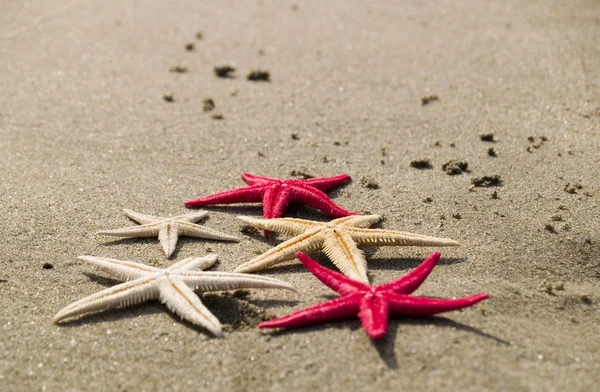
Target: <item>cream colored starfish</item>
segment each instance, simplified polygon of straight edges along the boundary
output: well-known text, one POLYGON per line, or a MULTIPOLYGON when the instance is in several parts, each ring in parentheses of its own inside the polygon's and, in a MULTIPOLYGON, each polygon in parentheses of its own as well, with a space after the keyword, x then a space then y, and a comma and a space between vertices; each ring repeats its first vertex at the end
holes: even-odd
POLYGON ((243 288, 277 288, 295 290, 287 283, 276 279, 249 274, 199 271, 211 267, 217 259, 217 255, 211 254, 204 257, 189 257, 165 269, 158 268, 135 262, 88 256, 82 256, 78 259, 94 264, 106 273, 128 281, 84 298, 67 306, 58 312, 53 320, 56 324, 66 318, 103 310, 132 305, 151 300, 158 299, 168 307, 171 311, 190 322, 203 327, 219 337, 223 334, 220 322, 202 303, 194 291, 216 291, 243 288))
POLYGON ((355 280, 368 283, 364 253, 357 246, 459 246, 460 244, 454 240, 396 231, 379 229, 369 229, 365 228, 381 220, 379 215, 369 215, 367 216, 351 216, 335 219, 329 222, 321 222, 288 218, 271 219, 267 220, 241 216, 237 218, 250 225, 261 229, 295 236, 274 248, 236 268, 234 272, 252 272, 259 271, 281 262, 294 259, 296 251, 311 252, 322 249, 343 274, 355 280))
POLYGON ((240 241, 237 237, 231 236, 206 227, 201 226, 193 223, 203 218, 209 213, 206 211, 198 211, 193 213, 181 215, 170 218, 166 218, 143 214, 127 209, 123 209, 124 213, 130 218, 140 224, 140 226, 127 227, 119 229, 100 231, 95 234, 102 235, 115 236, 132 238, 133 237, 153 237, 158 236, 160 242, 167 257, 171 257, 175 249, 179 235, 183 235, 191 237, 213 239, 227 241, 240 241))

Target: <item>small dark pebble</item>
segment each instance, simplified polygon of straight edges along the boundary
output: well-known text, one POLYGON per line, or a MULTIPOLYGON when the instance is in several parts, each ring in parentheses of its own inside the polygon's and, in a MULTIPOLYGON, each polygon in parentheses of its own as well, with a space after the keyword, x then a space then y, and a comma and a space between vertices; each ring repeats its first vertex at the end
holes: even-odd
POLYGON ((580 299, 584 304, 591 305, 592 303, 592 302, 591 298, 587 295, 581 295, 580 299))
POLYGON ((414 160, 410 162, 410 166, 417 169, 432 169, 432 167, 431 163, 429 159, 425 158, 426 159, 422 159, 414 160))
POLYGON ((225 117, 221 114, 215 114, 211 115, 211 118, 215 120, 223 120, 224 118, 225 117))
POLYGON ((431 203, 433 200, 433 198, 428 196, 429 197, 425 197, 423 200, 423 202, 427 203, 431 203))
POLYGON ((214 100, 210 98, 209 98, 202 100, 203 106, 203 111, 205 112, 209 112, 213 110, 216 106, 214 100))
POLYGON ((334 145, 336 146, 340 146, 342 144, 338 141, 334 141, 334 145))
POLYGON ((490 133, 486 134, 482 134, 480 135, 480 139, 481 141, 490 142, 495 142, 494 138, 494 134, 493 133, 490 133))
POLYGON ((570 194, 577 194, 577 190, 581 190, 583 187, 582 185, 577 183, 573 184, 567 183, 564 187, 564 191, 570 194))
POLYGON ((300 138, 298 134, 294 133, 292 133, 291 136, 292 139, 295 140, 299 140, 300 138))
POLYGON ((460 213, 455 213, 451 216, 453 216, 453 218, 458 219, 462 219, 462 217, 460 213))
POLYGON ((232 73, 234 73, 236 69, 235 68, 228 65, 226 65, 222 66, 214 67, 214 71, 217 76, 223 78, 231 78, 233 77, 232 73))
POLYGON ((203 32, 200 31, 196 33, 196 38, 197 40, 201 40, 204 39, 204 35, 203 32))
POLYGON ((492 199, 499 199, 499 196, 497 191, 494 191, 491 196, 492 199))
POLYGON ((462 173, 463 172, 467 171, 468 167, 468 163, 466 161, 456 160, 452 160, 447 162, 442 165, 442 169, 446 174, 451 175, 457 175, 462 173))
POLYGON ((494 148, 490 148, 487 150, 488 156, 495 157, 497 156, 497 152, 494 148))
POLYGON ((548 223, 546 223, 544 227, 546 231, 550 232, 551 233, 556 233, 556 229, 555 228, 552 224, 548 223))
POLYGON ((188 72, 188 68, 183 66, 174 66, 169 69, 169 72, 178 73, 184 73, 188 72))
POLYGON ((439 101, 439 97, 436 95, 432 95, 428 96, 425 96, 421 98, 421 102, 422 106, 424 106, 436 101, 439 101))
POLYGON ((364 188, 375 190, 375 189, 379 189, 379 185, 373 178, 366 176, 368 177, 362 177, 360 181, 361 186, 366 187, 364 188))
POLYGON ((164 95, 163 96, 163 100, 167 102, 174 102, 175 100, 173 94, 166 94, 164 95))
POLYGON ((44 263, 43 265, 43 269, 47 270, 52 269, 54 269, 54 266, 52 264, 48 263, 44 263))
POLYGON ((188 43, 185 45, 185 49, 188 51, 194 51, 195 49, 195 44, 193 43, 188 43))
POLYGON ((257 71, 253 71, 248 74, 247 79, 251 81, 264 81, 269 82, 270 80, 270 74, 268 71, 256 70, 257 71))
POLYGON ((288 174, 292 177, 298 177, 303 179, 307 179, 314 178, 314 176, 310 174, 303 170, 293 170, 288 174))
POLYGON ((456 145, 455 143, 450 143, 449 146, 453 148, 457 146, 456 145))
POLYGON ((476 177, 471 180, 471 183, 476 187, 485 187, 500 186, 502 183, 501 177, 498 175, 492 175, 490 176, 476 177))

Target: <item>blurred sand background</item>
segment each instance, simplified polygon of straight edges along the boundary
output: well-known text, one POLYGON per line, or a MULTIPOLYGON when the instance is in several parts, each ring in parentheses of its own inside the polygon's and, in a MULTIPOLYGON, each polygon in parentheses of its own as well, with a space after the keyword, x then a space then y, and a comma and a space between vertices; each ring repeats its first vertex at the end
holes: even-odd
MULTIPOLYGON (((265 1, 58 1, 1 3, 0 8, 0 233, 0 385, 2 390, 205 390, 209 391, 364 390, 429 390, 592 391, 600 384, 600 202, 600 1, 506 1, 291 2, 265 1), (291 282, 299 293, 269 290, 205 295, 204 302, 226 327, 225 338, 217 339, 172 315, 158 302, 98 314, 58 326, 50 320, 63 306, 119 282, 76 260, 79 255, 103 256, 167 266, 188 256, 219 252, 218 270, 229 271, 287 237, 267 239, 242 233, 235 215, 261 216, 260 206, 211 208, 207 226, 244 238, 239 244, 190 239, 180 240, 176 257, 167 261, 156 239, 117 240, 93 236, 99 230, 134 225, 121 212, 122 207, 165 217, 187 212, 182 201, 242 185, 240 171, 285 178, 297 175, 329 176, 349 172, 354 181, 329 194, 338 204, 350 210, 383 214, 386 219, 380 227, 451 238, 463 243, 460 248, 442 249, 443 260, 416 294, 451 298, 487 291, 492 298, 475 307, 429 319, 393 319, 386 339, 371 342, 356 319, 280 333, 257 331, 257 322, 323 301, 333 294, 297 263, 278 266, 262 273, 291 282), (450 177, 440 167, 453 158, 468 162, 469 172, 450 177), (500 175, 501 186, 472 188, 473 177, 500 175), (245 75, 256 69, 270 71, 271 82, 250 82, 245 75), (216 78, 214 66, 235 66, 235 79, 216 78), (428 158, 433 169, 413 169, 411 161, 428 158), (217 107, 204 113, 203 100, 211 98, 217 107), (479 135, 493 133, 495 142, 482 141, 479 135), (175 66, 187 67, 187 73, 168 72, 175 66), (423 106, 422 98, 438 97, 423 106)), ((378 285, 407 273, 435 248, 376 248, 367 251, 371 282, 378 285)), ((324 220, 325 216, 307 207, 294 207, 287 215, 324 220)), ((329 268, 334 266, 320 253, 316 258, 329 268)))

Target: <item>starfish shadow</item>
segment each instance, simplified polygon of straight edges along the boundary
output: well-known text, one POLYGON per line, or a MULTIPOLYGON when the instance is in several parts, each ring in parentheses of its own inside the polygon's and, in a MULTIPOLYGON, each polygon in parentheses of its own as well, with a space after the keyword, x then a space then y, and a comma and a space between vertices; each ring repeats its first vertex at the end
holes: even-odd
MULTIPOLYGON (((410 270, 415 268, 423 262, 423 258, 415 258, 412 257, 408 258, 395 258, 391 259, 384 258, 378 259, 368 258, 368 264, 370 269, 383 270, 410 270)), ((467 258, 441 258, 437 265, 452 265, 467 262, 467 258)))
POLYGON ((462 331, 474 334, 480 337, 492 340, 499 344, 506 346, 511 346, 510 342, 501 338, 485 332, 479 329, 453 320, 442 316, 431 316, 433 317, 413 318, 394 318, 395 323, 399 324, 401 320, 405 324, 420 326, 423 325, 434 325, 447 328, 453 328, 462 331))

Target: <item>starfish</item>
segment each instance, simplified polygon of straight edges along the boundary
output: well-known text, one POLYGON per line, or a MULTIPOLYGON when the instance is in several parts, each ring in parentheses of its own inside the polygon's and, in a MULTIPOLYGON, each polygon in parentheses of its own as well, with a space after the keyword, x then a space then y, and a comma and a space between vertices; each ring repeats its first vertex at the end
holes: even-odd
POLYGON ((125 237, 153 237, 158 236, 160 242, 167 257, 171 257, 175 249, 179 236, 182 235, 193 237, 238 242, 238 238, 193 223, 207 216, 208 211, 196 211, 198 212, 167 218, 143 214, 127 209, 123 209, 124 213, 133 220, 141 224, 140 226, 127 227, 119 229, 100 231, 95 234, 101 235, 125 237))
POLYGON ((341 208, 332 201, 324 192, 334 188, 349 180, 351 176, 344 174, 332 177, 316 178, 301 180, 290 179, 286 180, 262 176, 253 175, 248 173, 242 173, 241 177, 249 186, 221 192, 203 198, 184 202, 187 207, 194 207, 218 204, 245 203, 262 201, 263 207, 263 215, 265 219, 280 218, 289 204, 293 202, 299 202, 320 210, 334 218, 358 214, 341 208))
POLYGON ((343 274, 354 279, 368 284, 365 256, 358 246, 456 246, 460 244, 453 240, 390 230, 365 228, 381 220, 379 215, 369 215, 367 216, 352 216, 335 219, 329 222, 321 222, 289 218, 282 218, 265 220, 242 216, 237 218, 248 224, 261 229, 282 233, 295 236, 235 269, 236 272, 252 272, 259 271, 281 262, 294 259, 296 252, 301 251, 310 252, 322 249, 343 274))
POLYGON ((84 298, 69 305, 58 312, 53 320, 56 324, 64 319, 93 312, 136 304, 156 299, 165 304, 171 311, 190 322, 205 328, 217 336, 223 335, 220 322, 202 303, 194 291, 216 291, 243 288, 266 288, 293 289, 288 283, 275 279, 248 274, 198 271, 211 267, 217 259, 216 255, 210 254, 204 257, 189 257, 165 269, 158 268, 135 262, 88 256, 81 256, 79 259, 93 264, 105 272, 127 281, 84 298))
POLYGON ((341 274, 323 267, 303 253, 299 252, 296 255, 309 271, 323 283, 342 296, 295 312, 283 317, 260 323, 257 328, 290 328, 324 322, 348 317, 357 316, 368 335, 374 339, 382 338, 387 332, 389 315, 402 316, 427 316, 468 307, 488 298, 489 294, 481 293, 468 297, 450 300, 415 296, 408 295, 417 289, 427 277, 438 262, 441 254, 437 252, 432 254, 414 270, 400 278, 385 284, 377 286, 372 286, 347 278, 341 274))

